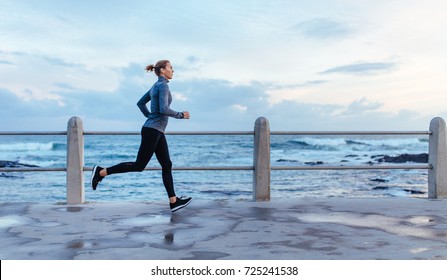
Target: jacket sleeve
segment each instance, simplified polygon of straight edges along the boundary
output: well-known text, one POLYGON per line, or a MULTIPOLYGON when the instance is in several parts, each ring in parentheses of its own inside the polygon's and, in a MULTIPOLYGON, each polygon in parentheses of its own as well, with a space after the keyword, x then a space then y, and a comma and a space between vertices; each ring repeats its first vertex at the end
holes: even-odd
POLYGON ((169 88, 167 84, 165 84, 159 87, 159 103, 160 113, 164 115, 180 119, 181 118, 183 117, 183 113, 172 110, 169 106, 169 100, 170 92, 169 88))
POLYGON ((146 104, 151 100, 150 93, 150 89, 149 91, 145 93, 137 103, 137 105, 145 117, 148 118, 150 114, 150 113, 149 109, 148 109, 146 104))

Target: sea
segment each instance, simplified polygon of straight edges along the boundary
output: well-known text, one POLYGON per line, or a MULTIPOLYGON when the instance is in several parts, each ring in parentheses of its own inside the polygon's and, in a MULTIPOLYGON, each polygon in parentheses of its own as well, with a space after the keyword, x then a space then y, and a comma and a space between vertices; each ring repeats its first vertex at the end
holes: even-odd
MULTIPOLYGON (((409 170, 271 170, 271 199, 313 197, 427 197, 428 171, 423 169, 409 170)), ((353 165, 357 166, 413 164, 412 162, 402 163, 386 163, 379 160, 385 156, 395 157, 404 154, 414 155, 428 153, 428 136, 313 136, 271 135, 271 166, 342 165, 353 165)), ((174 166, 184 167, 223 166, 253 166, 253 135, 167 135, 171 158, 174 166)), ((252 183, 253 171, 246 170, 204 171, 174 171, 173 175, 177 196, 185 195, 202 200, 252 200, 252 183)), ((148 170, 140 173, 115 174, 104 179, 96 191, 92 190, 89 181, 91 171, 84 172, 85 180, 85 198, 87 202, 118 201, 149 201, 166 200, 167 196, 162 181, 160 170, 148 170)), ((66 199, 66 183, 65 172, 0 172, 0 202, 37 202, 64 203, 66 199)), ((50 168, 66 167, 66 135, 9 136, 3 135, 0 139, 0 161, 50 168)), ((108 167, 121 162, 135 161, 140 141, 140 135, 85 135, 85 166, 90 167, 97 165, 108 167)), ((148 167, 159 167, 155 155, 149 163, 148 167)))

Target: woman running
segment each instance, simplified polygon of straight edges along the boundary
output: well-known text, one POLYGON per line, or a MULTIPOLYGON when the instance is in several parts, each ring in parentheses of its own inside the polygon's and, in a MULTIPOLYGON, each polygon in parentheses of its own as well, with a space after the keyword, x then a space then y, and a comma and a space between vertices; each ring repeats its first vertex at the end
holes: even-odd
POLYGON ((164 132, 167 126, 169 117, 180 119, 190 119, 189 111, 177 112, 169 108, 172 101, 172 96, 168 84, 169 80, 173 77, 174 70, 171 64, 168 60, 160 60, 155 65, 151 64, 146 67, 146 72, 154 71, 158 77, 158 81, 152 86, 148 92, 144 94, 137 104, 141 111, 147 119, 142 128, 141 133, 141 142, 135 162, 123 162, 111 167, 105 168, 95 165, 93 168, 91 179, 91 185, 94 191, 105 176, 113 174, 131 172, 140 172, 144 170, 154 153, 162 168, 162 179, 169 198, 171 212, 174 212, 186 206, 191 202, 191 198, 187 197, 177 197, 174 190, 174 186, 172 174, 172 163, 170 159, 168 146, 164 132), (146 105, 150 100, 150 112, 146 105))

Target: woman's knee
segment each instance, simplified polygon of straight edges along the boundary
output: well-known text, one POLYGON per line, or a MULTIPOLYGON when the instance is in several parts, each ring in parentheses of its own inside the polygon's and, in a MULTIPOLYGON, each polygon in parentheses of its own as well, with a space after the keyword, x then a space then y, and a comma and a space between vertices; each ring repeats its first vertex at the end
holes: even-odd
POLYGON ((172 169, 172 162, 171 160, 167 160, 163 162, 160 162, 161 166, 163 171, 171 171, 172 169))
POLYGON ((146 165, 139 164, 135 164, 134 167, 134 171, 139 172, 141 172, 145 170, 146 165))

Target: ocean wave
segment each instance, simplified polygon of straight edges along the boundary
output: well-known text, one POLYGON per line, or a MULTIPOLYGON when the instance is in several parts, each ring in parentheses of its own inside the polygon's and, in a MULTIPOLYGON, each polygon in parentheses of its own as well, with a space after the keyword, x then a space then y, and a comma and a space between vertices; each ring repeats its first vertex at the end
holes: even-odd
POLYGON ((397 148, 404 147, 410 145, 417 145, 421 143, 420 139, 416 138, 392 138, 388 139, 380 139, 374 140, 376 139, 360 140, 346 140, 347 144, 352 145, 363 145, 379 147, 393 147, 397 148))
POLYGON ((282 150, 291 149, 314 150, 320 150, 335 151, 339 150, 340 145, 345 144, 344 140, 342 141, 331 139, 328 141, 321 139, 318 141, 313 141, 316 139, 312 139, 295 139, 280 143, 272 143, 271 146, 272 149, 284 149, 282 150))
POLYGON ((53 143, 52 145, 52 149, 50 149, 55 151, 64 150, 64 152, 67 148, 67 144, 65 143, 55 142, 51 142, 53 143))
POLYGON ((399 149, 404 149, 410 146, 414 147, 423 145, 427 145, 427 141, 425 139, 411 138, 393 138, 371 139, 341 138, 328 138, 306 137, 289 140, 284 142, 274 142, 270 145, 272 149, 295 149, 310 150, 331 151, 352 150, 373 149, 378 148, 386 150, 399 149))
POLYGON ((4 152, 21 151, 47 151, 64 150, 66 149, 66 145, 65 143, 55 142, 39 143, 35 142, 21 142, 17 143, 8 143, 0 144, 0 151, 4 152))

